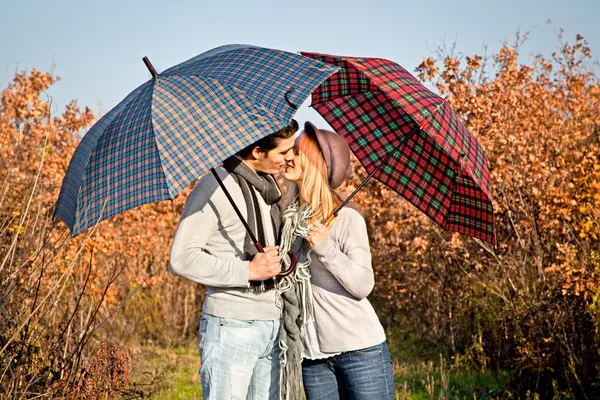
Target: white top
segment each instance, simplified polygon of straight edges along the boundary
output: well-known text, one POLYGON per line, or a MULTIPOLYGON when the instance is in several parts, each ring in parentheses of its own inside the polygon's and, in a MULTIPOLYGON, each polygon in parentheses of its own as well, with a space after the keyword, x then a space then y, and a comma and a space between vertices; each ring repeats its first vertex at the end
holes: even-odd
POLYGON ((314 318, 310 318, 307 322, 305 327, 306 331, 306 336, 304 342, 303 358, 314 360, 328 358, 342 353, 339 352, 333 352, 329 353, 321 351, 319 345, 318 338, 316 330, 316 326, 314 318))

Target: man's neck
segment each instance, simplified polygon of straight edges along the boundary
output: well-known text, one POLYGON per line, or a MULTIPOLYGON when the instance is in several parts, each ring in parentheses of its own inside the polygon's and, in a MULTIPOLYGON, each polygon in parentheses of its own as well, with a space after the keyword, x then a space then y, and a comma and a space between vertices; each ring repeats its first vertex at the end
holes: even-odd
POLYGON ((255 166, 255 161, 253 160, 241 158, 242 161, 251 169, 256 173, 258 173, 258 172, 255 166))

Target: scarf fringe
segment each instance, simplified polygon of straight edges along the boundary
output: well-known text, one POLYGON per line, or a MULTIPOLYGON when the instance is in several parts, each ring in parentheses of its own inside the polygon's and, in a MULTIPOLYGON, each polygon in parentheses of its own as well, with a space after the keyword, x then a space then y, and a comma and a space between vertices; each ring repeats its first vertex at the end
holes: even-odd
MULTIPOLYGON (((313 315, 312 300, 312 293, 310 281, 310 250, 303 244, 296 255, 297 259, 296 270, 293 275, 280 279, 276 294, 276 305, 282 309, 282 320, 279 343, 281 349, 280 358, 280 400, 301 400, 303 395, 301 367, 303 346, 302 339, 306 332, 306 321, 313 315)), ((282 255, 282 269, 285 270, 290 267, 290 259, 287 253, 297 241, 305 237, 309 231, 308 221, 312 215, 312 210, 306 206, 300 206, 296 198, 283 212, 281 232, 280 251, 282 255)))

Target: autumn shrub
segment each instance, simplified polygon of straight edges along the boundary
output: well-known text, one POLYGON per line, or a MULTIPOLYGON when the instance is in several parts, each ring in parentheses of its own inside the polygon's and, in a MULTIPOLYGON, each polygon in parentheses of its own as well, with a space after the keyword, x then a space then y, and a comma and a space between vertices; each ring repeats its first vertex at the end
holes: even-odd
POLYGON ((149 205, 101 223, 73 239, 64 223, 52 219, 53 208, 68 164, 81 136, 95 118, 89 109, 80 109, 75 102, 69 103, 60 115, 53 115, 53 106, 46 90, 59 79, 51 74, 35 71, 19 73, 2 93, 0 104, 0 397, 22 398, 39 396, 91 398, 122 390, 126 382, 115 378, 115 374, 126 378, 128 364, 119 349, 128 344, 136 344, 148 339, 162 345, 182 343, 196 336, 196 330, 192 327, 199 318, 202 290, 199 285, 177 279, 168 273, 166 263, 171 237, 186 195, 172 201, 149 205), (90 381, 92 373, 111 371, 112 377, 97 377, 98 382, 90 381), (114 347, 101 347, 104 341, 114 347))
MULTIPOLYGON (((600 90, 587 42, 579 34, 570 45, 559 31, 557 50, 549 57, 534 54, 528 63, 521 63, 520 48, 526 37, 518 33, 514 44, 505 44, 497 53, 489 55, 463 55, 442 48, 416 68, 419 77, 444 96, 485 150, 491 166, 493 201, 498 242, 496 249, 458 234, 442 231, 395 194, 378 183, 370 184, 357 200, 364 210, 369 222, 377 280, 373 300, 391 332, 395 329, 419 335, 424 345, 452 357, 470 361, 471 369, 499 368, 512 370, 513 389, 521 393, 536 393, 542 396, 592 397, 599 389, 600 338, 598 328, 600 209, 600 90)), ((357 177, 365 176, 361 168, 356 166, 357 177)))

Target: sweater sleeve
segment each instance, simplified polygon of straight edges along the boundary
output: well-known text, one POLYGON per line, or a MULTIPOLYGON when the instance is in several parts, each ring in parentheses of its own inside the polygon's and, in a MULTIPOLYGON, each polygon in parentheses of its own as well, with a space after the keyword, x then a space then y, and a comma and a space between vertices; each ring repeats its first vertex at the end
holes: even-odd
POLYGON ((313 253, 317 255, 325 267, 340 283, 350 294, 359 299, 367 297, 371 292, 374 286, 374 276, 371 263, 371 256, 365 219, 356 211, 351 209, 343 209, 344 213, 339 215, 326 240, 318 246, 313 249, 313 253))
POLYGON ((249 283, 248 278, 249 271, 248 266, 249 262, 235 258, 223 259, 210 254, 206 250, 206 245, 212 237, 218 233, 218 220, 215 203, 209 194, 203 191, 200 187, 196 186, 187 199, 181 218, 174 237, 170 255, 169 268, 171 273, 210 287, 247 287, 249 283))

